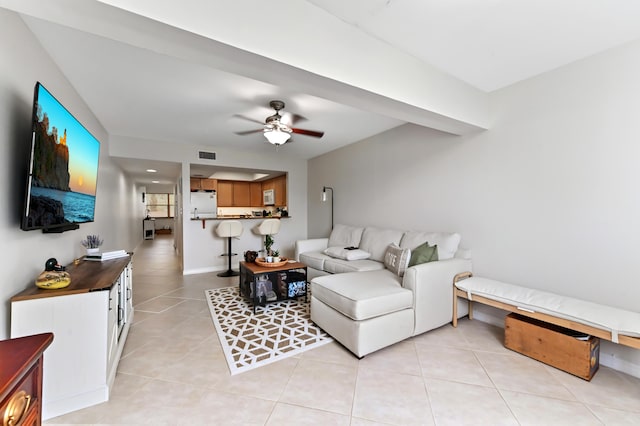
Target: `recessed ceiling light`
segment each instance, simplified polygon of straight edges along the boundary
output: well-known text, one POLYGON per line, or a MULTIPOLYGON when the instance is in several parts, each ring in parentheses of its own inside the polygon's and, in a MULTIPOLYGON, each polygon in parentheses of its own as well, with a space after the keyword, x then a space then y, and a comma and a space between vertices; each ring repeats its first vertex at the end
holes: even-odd
POLYGON ((147 169, 146 171, 150 173, 155 173, 158 171, 154 169, 147 169))
POLYGON ((156 184, 160 182, 157 180, 151 180, 153 181, 151 182, 156 184))

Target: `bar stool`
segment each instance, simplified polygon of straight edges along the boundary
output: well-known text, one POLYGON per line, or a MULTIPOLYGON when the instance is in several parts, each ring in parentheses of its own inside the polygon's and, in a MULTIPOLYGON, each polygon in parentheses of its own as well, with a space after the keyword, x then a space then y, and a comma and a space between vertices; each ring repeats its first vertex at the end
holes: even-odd
POLYGON ((244 230, 240 221, 232 220, 223 220, 216 228, 216 233, 218 237, 227 238, 228 240, 228 252, 221 255, 222 256, 228 256, 228 270, 217 274, 220 277, 230 277, 239 275, 239 271, 233 271, 231 267, 231 257, 237 255, 237 253, 232 253, 231 239, 234 237, 239 237, 244 230))
POLYGON ((266 238, 267 235, 274 235, 278 233, 280 229, 280 225, 281 223, 279 219, 264 219, 260 224, 253 228, 253 232, 266 238))

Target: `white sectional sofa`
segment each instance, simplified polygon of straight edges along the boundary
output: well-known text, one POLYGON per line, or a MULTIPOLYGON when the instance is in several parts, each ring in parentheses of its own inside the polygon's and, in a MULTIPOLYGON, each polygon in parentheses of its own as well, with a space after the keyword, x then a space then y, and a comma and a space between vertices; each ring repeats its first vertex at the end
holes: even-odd
MULTIPOLYGON (((357 356, 361 357, 387 346, 451 322, 453 311, 453 279, 456 274, 472 270, 469 251, 459 249, 460 235, 456 233, 410 231, 341 225, 336 225, 329 238, 296 241, 296 258, 308 266, 308 274, 311 281, 311 318, 318 325, 357 356), (403 268, 413 251, 416 256, 426 248, 436 251, 438 260, 403 268)), ((464 316, 467 312, 467 306, 461 302, 458 307, 458 316, 464 316)))

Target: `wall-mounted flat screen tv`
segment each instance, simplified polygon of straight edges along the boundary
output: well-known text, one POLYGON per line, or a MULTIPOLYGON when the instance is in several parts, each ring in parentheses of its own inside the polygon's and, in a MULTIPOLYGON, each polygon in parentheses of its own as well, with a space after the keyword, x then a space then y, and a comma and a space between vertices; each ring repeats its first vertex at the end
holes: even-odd
POLYGON ((39 82, 35 86, 33 113, 33 126, 24 212, 21 223, 21 229, 26 230, 41 229, 46 232, 62 232, 66 230, 79 228, 78 224, 94 221, 100 142, 39 82))

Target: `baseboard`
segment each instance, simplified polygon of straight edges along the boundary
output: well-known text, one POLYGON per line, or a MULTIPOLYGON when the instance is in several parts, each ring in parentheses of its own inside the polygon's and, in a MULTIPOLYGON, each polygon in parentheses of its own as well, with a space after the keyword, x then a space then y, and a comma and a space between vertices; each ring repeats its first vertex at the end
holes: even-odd
MULTIPOLYGON (((183 275, 201 274, 203 273, 216 272, 223 271, 228 269, 228 265, 223 265, 225 266, 215 266, 203 268, 198 268, 185 270, 183 271, 183 275)), ((239 268, 239 264, 234 264, 236 265, 232 265, 232 269, 237 271, 239 268)))
MULTIPOLYGON (((608 341, 601 340, 600 357, 600 365, 605 366, 640 379, 640 363, 631 362, 626 358, 634 356, 640 360, 640 352, 636 349, 618 345, 608 341)), ((508 313, 491 307, 474 304, 473 319, 499 327, 504 328, 504 316, 508 313)))
POLYGON ((108 401, 109 397, 109 390, 105 384, 91 391, 54 401, 43 401, 42 412, 42 420, 46 420, 101 403, 108 401))

